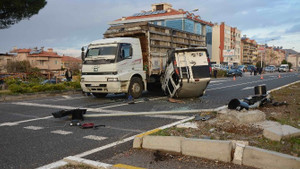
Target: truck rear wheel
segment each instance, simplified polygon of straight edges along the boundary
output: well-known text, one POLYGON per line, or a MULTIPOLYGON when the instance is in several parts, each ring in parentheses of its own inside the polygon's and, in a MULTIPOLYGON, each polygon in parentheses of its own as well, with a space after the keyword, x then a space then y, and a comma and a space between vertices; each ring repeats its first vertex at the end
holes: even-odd
POLYGON ((128 91, 128 95, 131 95, 134 99, 135 97, 135 99, 140 97, 142 95, 143 87, 143 83, 141 78, 137 77, 133 77, 131 80, 128 91))
POLYGON ((97 98, 102 98, 106 97, 107 94, 105 93, 91 93, 97 98))

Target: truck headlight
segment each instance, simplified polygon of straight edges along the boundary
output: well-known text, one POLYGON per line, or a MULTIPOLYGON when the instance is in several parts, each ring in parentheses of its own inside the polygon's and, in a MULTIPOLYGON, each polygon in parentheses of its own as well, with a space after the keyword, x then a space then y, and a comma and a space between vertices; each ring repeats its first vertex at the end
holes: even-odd
POLYGON ((83 82, 84 81, 84 77, 81 77, 81 81, 83 82))
POLYGON ((107 81, 110 82, 117 82, 118 80, 118 78, 107 78, 107 81))

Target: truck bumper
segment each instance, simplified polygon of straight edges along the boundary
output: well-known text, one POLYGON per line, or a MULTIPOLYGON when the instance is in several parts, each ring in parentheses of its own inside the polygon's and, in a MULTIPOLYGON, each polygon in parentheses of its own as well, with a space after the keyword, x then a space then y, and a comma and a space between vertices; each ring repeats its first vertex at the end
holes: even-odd
POLYGON ((128 81, 124 81, 110 82, 93 82, 85 81, 80 83, 81 87, 84 92, 99 93, 127 93, 127 91, 129 83, 128 81))

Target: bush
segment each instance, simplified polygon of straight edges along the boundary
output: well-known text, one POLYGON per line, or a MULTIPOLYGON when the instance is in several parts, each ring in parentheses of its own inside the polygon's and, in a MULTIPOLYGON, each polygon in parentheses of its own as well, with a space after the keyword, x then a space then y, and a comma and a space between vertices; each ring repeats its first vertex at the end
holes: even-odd
MULTIPOLYGON (((223 77, 227 77, 226 76, 227 71, 223 70, 217 70, 217 78, 223 77)), ((214 77, 213 72, 212 70, 212 75, 210 76, 214 77)))
POLYGON ((67 82, 55 84, 40 84, 38 79, 35 80, 30 82, 22 82, 21 80, 17 79, 9 78, 11 79, 6 79, 5 81, 8 86, 8 89, 13 93, 28 93, 39 92, 54 91, 73 90, 80 89, 80 83, 79 81, 71 82, 67 82))

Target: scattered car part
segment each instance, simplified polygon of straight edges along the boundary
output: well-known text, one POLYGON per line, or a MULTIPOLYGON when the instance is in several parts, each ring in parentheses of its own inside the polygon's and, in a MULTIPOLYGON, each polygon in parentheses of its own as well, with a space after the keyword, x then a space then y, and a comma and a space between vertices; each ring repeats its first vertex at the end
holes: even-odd
POLYGON ((93 123, 85 123, 81 125, 82 130, 83 129, 87 129, 91 128, 96 129, 98 127, 104 127, 107 125, 96 125, 93 123))

